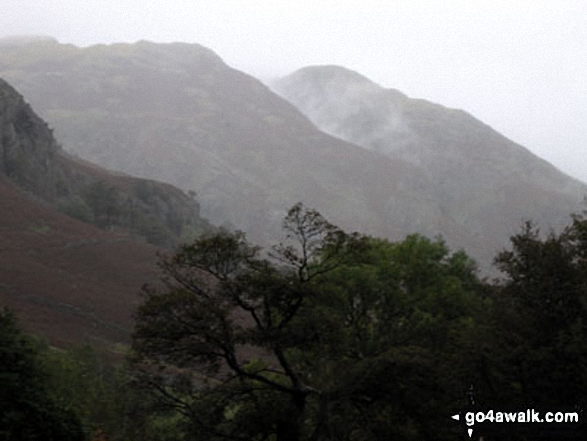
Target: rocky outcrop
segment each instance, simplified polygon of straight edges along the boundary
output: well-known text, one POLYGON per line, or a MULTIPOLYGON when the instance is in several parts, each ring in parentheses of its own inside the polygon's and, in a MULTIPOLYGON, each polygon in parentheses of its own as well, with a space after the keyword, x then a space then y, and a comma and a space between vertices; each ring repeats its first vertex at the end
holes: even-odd
POLYGON ((212 229, 211 225, 200 216, 200 207, 195 199, 170 185, 114 173, 66 154, 57 143, 50 128, 6 81, 0 80, 0 172, 29 194, 73 217, 109 229, 116 228, 126 230, 132 235, 159 246, 174 247, 179 242, 212 229))
MULTIPOLYGON (((60 152, 60 148, 53 137, 52 132, 44 121, 40 119, 18 93, 4 81, 0 79, 0 171, 21 187, 50 200, 54 199, 57 195, 57 183, 63 176, 62 168, 55 159, 60 152)), ((68 192, 69 188, 62 191, 68 192)))

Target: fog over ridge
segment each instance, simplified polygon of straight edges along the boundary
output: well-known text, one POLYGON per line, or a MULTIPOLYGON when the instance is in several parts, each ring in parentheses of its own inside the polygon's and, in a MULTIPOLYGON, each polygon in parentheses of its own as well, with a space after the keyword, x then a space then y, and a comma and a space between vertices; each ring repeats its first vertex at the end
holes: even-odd
POLYGON ((161 0, 116 2, 112 0, 87 3, 63 0, 39 3, 33 0, 5 0, 0 18, 0 37, 14 35, 52 35, 61 42, 84 46, 100 43, 148 41, 161 42, 180 41, 198 43, 211 49, 230 65, 264 80, 286 75, 304 66, 320 64, 336 64, 355 70, 387 88, 396 88, 411 97, 418 97, 450 107, 464 110, 573 176, 587 182, 587 126, 583 123, 587 112, 587 28, 583 23, 587 10, 587 3, 581 0, 550 2, 543 0, 481 0, 473 2, 463 0, 362 3, 346 1, 276 3, 270 0, 251 0, 245 9, 232 0, 194 2, 182 0, 170 4, 161 0))

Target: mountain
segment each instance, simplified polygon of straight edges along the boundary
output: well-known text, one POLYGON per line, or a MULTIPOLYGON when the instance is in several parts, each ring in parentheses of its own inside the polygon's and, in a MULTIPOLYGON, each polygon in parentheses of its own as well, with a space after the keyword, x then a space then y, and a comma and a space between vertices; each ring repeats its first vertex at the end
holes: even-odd
POLYGON ((428 178, 434 204, 443 214, 454 220, 460 229, 470 232, 483 243, 489 244, 497 239, 502 240, 512 233, 512 228, 517 228, 522 218, 535 220, 545 226, 560 226, 566 221, 568 213, 580 210, 580 201, 587 193, 586 185, 564 174, 551 165, 462 110, 451 109, 420 99, 413 99, 394 89, 385 89, 356 72, 337 66, 315 66, 301 69, 274 83, 274 88, 278 93, 292 103, 323 131, 374 152, 409 162, 428 178))
POLYGON ((112 347, 117 343, 128 343, 132 329, 132 316, 141 301, 139 294, 142 284, 157 279, 156 248, 150 245, 138 243, 125 236, 108 232, 60 213, 30 198, 4 176, 0 176, 0 242, 0 305, 16 311, 20 322, 27 332, 43 335, 54 345, 61 346, 85 342, 112 347))
POLYGON ((227 224, 247 231, 254 240, 274 239, 286 210, 300 200, 321 210, 342 226, 379 234, 399 234, 401 229, 387 219, 383 201, 393 194, 411 203, 397 187, 414 187, 421 179, 402 161, 393 161, 322 133, 290 104, 257 80, 228 66, 210 50, 194 44, 157 44, 146 42, 82 48, 49 42, 25 45, 0 45, 0 75, 17 87, 54 129, 56 136, 68 151, 113 170, 164 181, 197 192, 203 214, 215 224, 227 224))
POLYGON ((64 345, 86 341, 109 345, 129 341, 133 315, 140 302, 139 292, 142 284, 158 279, 157 253, 162 250, 144 242, 149 241, 171 246, 177 243, 181 230, 212 228, 198 215, 199 205, 189 196, 169 185, 113 173, 89 163, 70 157, 61 150, 47 125, 9 84, 0 79, 0 306, 15 309, 26 330, 46 336, 53 344, 64 345))
MULTIPOLYGON (((431 236, 442 234, 453 249, 463 247, 487 269, 496 250, 506 245, 508 235, 516 231, 522 218, 533 218, 547 225, 565 224, 569 213, 579 209, 585 187, 560 174, 548 189, 520 176, 540 174, 551 167, 544 163, 538 170, 524 161, 530 154, 463 113, 420 101, 407 108, 425 129, 413 129, 422 144, 406 155, 390 155, 384 148, 368 149, 323 132, 296 108, 253 77, 228 67, 215 53, 199 45, 182 43, 164 44, 148 43, 101 45, 82 48, 46 40, 28 44, 0 44, 0 76, 12 82, 51 126, 66 151, 109 168, 140 177, 160 180, 197 193, 203 215, 216 224, 223 224, 246 231, 251 239, 264 244, 277 238, 285 210, 300 200, 343 228, 395 239, 414 231, 431 236), (468 168, 468 159, 456 159, 450 140, 454 132, 477 139, 503 156, 501 177, 508 176, 500 188, 491 187, 493 169, 485 167, 488 158, 483 147, 471 146, 476 168, 468 168), (436 160, 461 164, 458 174, 444 175, 445 183, 439 188, 438 175, 422 165, 418 155, 430 146, 437 146, 436 160), (473 193, 459 183, 465 177, 467 182, 477 179, 473 193), (469 134, 458 130, 475 126, 469 134), (509 162, 513 155, 522 159, 514 163, 509 162)), ((411 145, 412 132, 393 135, 397 145, 411 145)), ((377 122, 365 117, 361 124, 367 129, 377 122)))
POLYGON ((135 238, 141 238, 155 245, 172 248, 184 237, 211 229, 210 225, 199 216, 199 204, 191 197, 170 185, 112 173, 104 169, 66 154, 57 143, 47 125, 9 84, 0 79, 0 132, 2 136, 0 148, 0 173, 6 175, 10 180, 38 198, 65 213, 104 228, 122 228, 132 233, 135 238))

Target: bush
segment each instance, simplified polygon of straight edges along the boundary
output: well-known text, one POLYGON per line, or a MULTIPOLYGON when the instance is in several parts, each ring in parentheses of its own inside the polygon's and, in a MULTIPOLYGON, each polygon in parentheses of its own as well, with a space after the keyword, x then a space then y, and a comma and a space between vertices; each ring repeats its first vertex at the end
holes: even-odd
POLYGON ((93 211, 83 199, 78 196, 74 196, 73 198, 60 202, 58 206, 58 210, 62 213, 86 223, 93 223, 94 219, 94 215, 93 211))

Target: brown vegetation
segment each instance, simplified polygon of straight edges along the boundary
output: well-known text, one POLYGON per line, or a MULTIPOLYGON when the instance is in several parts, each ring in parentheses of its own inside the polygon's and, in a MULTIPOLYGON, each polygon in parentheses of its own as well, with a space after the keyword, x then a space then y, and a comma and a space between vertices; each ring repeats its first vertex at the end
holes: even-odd
POLYGON ((149 245, 136 243, 126 235, 104 231, 59 213, 27 197, 4 177, 0 176, 0 237, 0 304, 15 309, 26 331, 44 335, 54 344, 63 345, 88 341, 94 343, 124 343, 129 340, 134 310, 140 302, 139 294, 142 284, 157 277, 156 248, 149 245))

